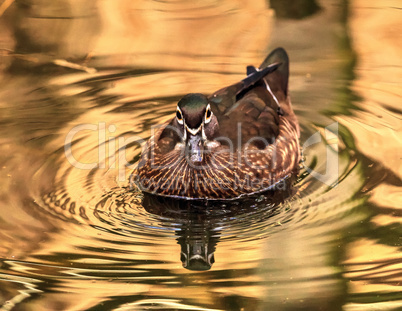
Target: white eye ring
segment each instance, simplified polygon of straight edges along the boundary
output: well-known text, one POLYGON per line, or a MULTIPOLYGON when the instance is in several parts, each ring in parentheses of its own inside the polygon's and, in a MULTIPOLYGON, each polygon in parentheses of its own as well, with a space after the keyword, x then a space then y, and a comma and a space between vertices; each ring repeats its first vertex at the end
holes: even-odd
POLYGON ((211 121, 213 113, 212 112, 211 107, 210 109, 210 104, 208 104, 206 109, 205 116, 205 124, 207 124, 211 121))
POLYGON ((183 120, 183 116, 181 111, 179 107, 177 107, 176 114, 176 118, 179 124, 183 125, 184 121, 183 120))

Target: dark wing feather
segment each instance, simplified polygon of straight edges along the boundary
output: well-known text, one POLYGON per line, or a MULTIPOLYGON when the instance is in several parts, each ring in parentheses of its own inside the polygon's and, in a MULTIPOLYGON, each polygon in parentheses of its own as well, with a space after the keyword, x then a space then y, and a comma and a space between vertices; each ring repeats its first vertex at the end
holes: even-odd
POLYGON ((278 68, 280 64, 275 63, 268 66, 263 69, 257 70, 248 75, 246 78, 237 83, 219 90, 210 96, 209 101, 216 107, 213 107, 214 113, 218 114, 218 120, 219 118, 219 114, 226 114, 240 98, 247 90, 252 89, 254 85, 259 83, 267 74, 274 72, 278 68))
POLYGON ((213 110, 219 121, 220 135, 229 138, 237 149, 252 139, 254 145, 260 148, 264 148, 267 143, 273 143, 279 132, 279 116, 283 111, 267 88, 267 84, 279 103, 286 101, 287 97, 287 83, 289 70, 287 53, 281 48, 275 50, 269 54, 258 70, 251 66, 247 67, 247 77, 241 81, 226 88, 222 89, 211 95, 209 99, 213 110), (239 141, 239 133, 241 133, 241 141, 239 141))
POLYGON ((252 74, 256 72, 258 70, 253 66, 247 66, 246 70, 247 76, 252 74))

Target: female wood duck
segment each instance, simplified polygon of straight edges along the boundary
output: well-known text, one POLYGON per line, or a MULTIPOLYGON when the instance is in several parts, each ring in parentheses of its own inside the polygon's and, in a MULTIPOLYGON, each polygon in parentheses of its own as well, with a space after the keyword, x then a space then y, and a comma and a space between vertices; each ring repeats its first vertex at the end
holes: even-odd
POLYGON ((192 199, 232 199, 245 195, 271 189, 284 179, 297 172, 300 154, 299 149, 299 126, 288 95, 289 60, 286 51, 280 47, 271 52, 259 68, 247 66, 247 76, 244 80, 220 90, 209 96, 193 93, 186 95, 178 102, 175 117, 167 124, 161 126, 145 145, 137 169, 133 175, 135 181, 142 191, 164 196, 192 199))

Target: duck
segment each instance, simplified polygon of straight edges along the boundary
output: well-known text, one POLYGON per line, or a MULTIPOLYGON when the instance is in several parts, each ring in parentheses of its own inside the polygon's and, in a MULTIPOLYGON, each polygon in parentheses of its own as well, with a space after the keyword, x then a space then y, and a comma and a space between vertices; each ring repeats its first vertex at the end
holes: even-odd
POLYGON ((283 48, 277 48, 270 53, 259 67, 247 66, 245 79, 223 88, 210 95, 191 93, 183 96, 177 103, 175 114, 169 123, 160 125, 144 146, 137 166, 131 178, 140 190, 149 194, 182 199, 231 200, 280 187, 281 182, 298 173, 300 154, 299 138, 300 132, 298 121, 293 109, 288 92, 289 68, 289 56, 283 48))

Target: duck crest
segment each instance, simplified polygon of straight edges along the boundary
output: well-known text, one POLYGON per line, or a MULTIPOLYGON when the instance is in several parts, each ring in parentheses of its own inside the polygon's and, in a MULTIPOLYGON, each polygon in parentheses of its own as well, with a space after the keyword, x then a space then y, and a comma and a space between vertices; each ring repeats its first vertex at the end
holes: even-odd
POLYGON ((237 83, 221 89, 209 96, 197 93, 187 94, 178 102, 176 116, 153 136, 144 147, 138 166, 132 177, 142 191, 164 196, 192 199, 231 199, 277 187, 279 183, 291 175, 297 173, 300 155, 299 146, 299 126, 288 96, 289 61, 285 49, 279 48, 270 53, 258 69, 252 66, 247 66, 247 77, 237 83))
POLYGON ((201 125, 205 112, 206 108, 208 104, 208 99, 205 95, 198 93, 191 93, 186 95, 178 102, 178 106, 182 113, 186 123, 190 128, 197 128, 201 125))

